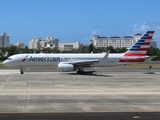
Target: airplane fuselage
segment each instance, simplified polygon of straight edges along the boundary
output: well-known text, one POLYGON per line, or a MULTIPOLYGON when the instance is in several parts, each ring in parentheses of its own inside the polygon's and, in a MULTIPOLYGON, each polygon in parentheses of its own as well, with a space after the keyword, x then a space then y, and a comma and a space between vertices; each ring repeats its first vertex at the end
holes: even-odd
MULTIPOLYGON (((105 56, 104 55, 103 53, 101 54, 19 54, 15 55, 11 58, 12 60, 12 62, 8 62, 10 61, 9 59, 4 62, 3 64, 7 63, 7 66, 21 66, 38 65, 48 65, 48 66, 52 65, 57 66, 59 63, 64 62, 85 61, 83 60, 87 61, 101 59, 105 56)), ((109 54, 108 58, 93 64, 90 66, 115 66, 125 64, 137 63, 138 61, 133 62, 135 61, 130 62, 125 59, 127 61, 123 62, 120 62, 121 59, 122 61, 125 57, 124 58, 124 53, 119 53, 121 54, 109 54)))

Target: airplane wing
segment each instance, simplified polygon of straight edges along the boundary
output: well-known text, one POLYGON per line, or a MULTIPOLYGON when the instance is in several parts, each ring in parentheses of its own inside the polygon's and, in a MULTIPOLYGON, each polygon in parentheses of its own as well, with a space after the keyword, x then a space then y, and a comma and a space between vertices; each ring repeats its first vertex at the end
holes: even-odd
POLYGON ((98 62, 103 60, 107 59, 110 52, 109 50, 107 53, 105 53, 104 57, 101 59, 87 60, 79 61, 75 61, 68 63, 74 65, 78 65, 87 66, 98 62))
POLYGON ((93 64, 99 62, 99 59, 95 59, 93 60, 88 60, 78 61, 70 62, 70 64, 75 65, 80 65, 84 66, 93 64))

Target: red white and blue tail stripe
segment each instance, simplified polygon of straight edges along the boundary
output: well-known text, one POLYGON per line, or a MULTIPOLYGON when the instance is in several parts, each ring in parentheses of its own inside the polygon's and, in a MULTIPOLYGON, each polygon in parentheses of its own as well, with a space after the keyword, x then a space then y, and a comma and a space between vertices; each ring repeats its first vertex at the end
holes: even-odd
POLYGON ((119 61, 120 62, 144 62, 147 51, 150 45, 150 43, 152 39, 152 37, 154 33, 154 31, 149 31, 145 32, 139 40, 129 49, 128 50, 126 53, 125 51, 124 58, 119 61))

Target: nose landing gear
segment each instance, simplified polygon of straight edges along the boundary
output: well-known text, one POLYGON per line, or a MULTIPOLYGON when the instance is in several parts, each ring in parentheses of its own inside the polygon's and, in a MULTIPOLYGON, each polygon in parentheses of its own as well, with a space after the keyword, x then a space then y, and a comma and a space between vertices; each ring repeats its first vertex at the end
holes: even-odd
POLYGON ((21 68, 20 72, 22 75, 24 73, 22 69, 21 68))
POLYGON ((22 67, 18 67, 20 68, 20 74, 21 74, 25 73, 23 72, 23 68, 22 67))

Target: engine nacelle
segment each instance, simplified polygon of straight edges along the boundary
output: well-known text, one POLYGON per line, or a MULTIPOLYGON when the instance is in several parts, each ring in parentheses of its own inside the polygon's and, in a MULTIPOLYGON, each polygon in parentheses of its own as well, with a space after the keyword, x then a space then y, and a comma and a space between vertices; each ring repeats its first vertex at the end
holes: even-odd
POLYGON ((62 72, 67 72, 76 70, 76 69, 72 64, 64 63, 59 63, 58 66, 58 70, 62 72))

